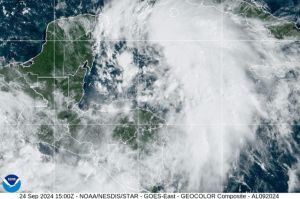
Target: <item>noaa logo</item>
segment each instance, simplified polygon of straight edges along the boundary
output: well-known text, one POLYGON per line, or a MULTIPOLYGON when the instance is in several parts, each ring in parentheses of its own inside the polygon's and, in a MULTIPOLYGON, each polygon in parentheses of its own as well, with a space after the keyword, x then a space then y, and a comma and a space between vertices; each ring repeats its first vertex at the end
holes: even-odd
POLYGON ((12 193, 16 192, 20 189, 21 185, 21 181, 20 181, 19 177, 13 174, 9 174, 11 175, 7 175, 3 180, 2 184, 5 191, 12 193))

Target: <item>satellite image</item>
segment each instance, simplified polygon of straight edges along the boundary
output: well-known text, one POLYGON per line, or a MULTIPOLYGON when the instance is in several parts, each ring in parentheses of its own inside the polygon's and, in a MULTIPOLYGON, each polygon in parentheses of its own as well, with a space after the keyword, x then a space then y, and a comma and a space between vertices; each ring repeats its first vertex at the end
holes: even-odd
POLYGON ((126 193, 172 193, 211 192, 234 193, 273 193, 300 192, 300 0, 0 0, 0 175, 3 182, 0 192, 18 192, 71 193, 77 192, 126 193), (19 185, 11 190, 13 184, 19 185))

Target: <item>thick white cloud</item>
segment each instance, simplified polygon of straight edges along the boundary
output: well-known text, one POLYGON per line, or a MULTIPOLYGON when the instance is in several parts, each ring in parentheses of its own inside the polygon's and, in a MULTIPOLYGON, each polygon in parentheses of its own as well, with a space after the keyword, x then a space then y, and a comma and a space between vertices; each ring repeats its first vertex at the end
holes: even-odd
MULTIPOLYGON (((291 122, 298 117, 296 113, 290 113, 289 109, 291 105, 288 99, 292 90, 299 90, 297 82, 283 79, 289 70, 299 70, 299 48, 288 42, 277 41, 262 24, 264 23, 254 19, 248 19, 223 10, 223 4, 208 4, 203 1, 186 1, 174 0, 158 1, 154 4, 149 1, 125 0, 119 1, 115 0, 106 4, 99 16, 96 29, 93 33, 98 42, 98 53, 106 51, 108 56, 102 63, 113 58, 113 44, 120 40, 127 40, 128 50, 117 56, 116 62, 121 70, 123 83, 117 92, 126 92, 138 74, 153 75, 157 79, 150 88, 143 88, 143 82, 136 86, 141 90, 136 99, 142 104, 146 103, 155 108, 162 107, 168 111, 164 118, 167 125, 160 129, 161 138, 166 143, 161 146, 154 145, 152 153, 139 159, 137 152, 115 142, 111 137, 113 126, 85 127, 78 136, 84 140, 88 136, 95 136, 94 140, 88 143, 91 154, 67 157, 70 152, 67 146, 58 154, 54 171, 50 169, 49 163, 43 163, 35 154, 36 165, 24 163, 25 159, 16 159, 17 164, 36 166, 46 165, 48 169, 46 173, 55 173, 56 191, 88 191, 95 192, 140 191, 162 183, 166 191, 222 191, 229 170, 233 161, 237 161, 240 150, 246 142, 254 141, 256 126, 262 118, 272 123, 291 122), (147 63, 142 69, 135 65, 132 53, 134 48, 148 56, 154 58, 157 62, 147 63), (71 180, 79 183, 64 185, 65 180, 71 180), (289 50, 282 50, 290 45, 289 50)), ((81 114, 93 121, 102 121, 114 123, 114 116, 123 111, 129 114, 131 102, 121 105, 109 104, 102 105, 102 113, 91 110, 81 114)), ((19 99, 21 95, 13 96, 6 94, 0 98, 11 103, 7 106, 1 104, 5 109, 0 116, 4 118, 5 112, 14 113, 13 100, 19 99)), ((104 84, 99 83, 96 88, 105 95, 109 92, 104 84)), ((99 67, 101 77, 113 82, 112 77, 99 67)), ((284 139, 289 130, 278 127, 281 133, 278 139, 284 139)), ((292 191, 296 181, 291 177, 290 183, 292 191)))
MULTIPOLYGON (((104 11, 103 16, 111 16, 111 12, 120 14, 106 19, 116 26, 110 29, 100 26, 95 33, 97 38, 104 40, 109 38, 118 39, 128 38, 132 40, 140 40, 130 42, 132 46, 136 46, 141 49, 151 46, 162 53, 159 64, 146 66, 159 77, 151 92, 144 92, 138 98, 142 103, 147 102, 154 105, 167 106, 171 104, 181 106, 180 112, 170 108, 166 123, 172 125, 167 132, 164 128, 162 133, 171 138, 167 144, 164 157, 165 165, 153 178, 163 178, 167 185, 180 180, 188 182, 185 191, 221 191, 230 165, 238 156, 239 150, 245 142, 253 140, 257 125, 263 117, 273 123, 291 122, 293 117, 289 116, 287 107, 289 103, 287 97, 291 90, 291 86, 283 81, 276 82, 278 78, 284 77, 287 71, 299 68, 299 58, 295 54, 287 54, 282 48, 291 44, 285 42, 277 41, 264 26, 263 22, 256 19, 247 19, 229 12, 225 12, 224 8, 231 11, 236 4, 214 4, 206 5, 201 2, 195 2, 168 0, 158 1, 154 4, 127 2, 126 8, 122 9, 118 1, 114 1, 104 11), (277 119, 274 110, 281 113, 281 117, 277 119), (139 34, 130 32, 134 29, 140 30, 139 34), (159 73, 163 69, 167 69, 168 73, 159 73), (131 21, 123 20, 131 15, 131 21), (100 36, 102 32, 106 32, 105 37, 100 36)), ((99 21, 102 26, 103 17, 99 16, 99 21)))

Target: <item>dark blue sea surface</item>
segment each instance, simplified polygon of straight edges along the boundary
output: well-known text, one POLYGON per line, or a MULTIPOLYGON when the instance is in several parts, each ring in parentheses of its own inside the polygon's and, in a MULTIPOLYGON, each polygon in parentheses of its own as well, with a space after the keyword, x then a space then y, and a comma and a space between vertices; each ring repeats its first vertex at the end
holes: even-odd
MULTIPOLYGON (((248 143, 245 147, 242 148, 238 157, 238 161, 234 162, 228 175, 227 185, 224 190, 227 192, 286 192, 291 191, 296 192, 300 192, 299 184, 291 189, 290 184, 291 171, 295 169, 298 173, 299 166, 300 142, 300 113, 299 108, 300 100, 300 90, 298 87, 292 88, 288 94, 288 98, 284 100, 289 105, 284 108, 293 117, 293 121, 282 124, 277 124, 265 118, 261 119, 258 126, 255 126, 255 142, 248 143), (281 126, 286 125, 286 128, 281 128, 281 126)), ((299 83, 300 76, 297 70, 290 70, 285 74, 284 81, 299 83)), ((294 50, 292 49, 300 49, 300 42, 294 42, 293 44, 289 43, 281 48, 288 54, 292 54, 294 50)), ((260 82, 256 82, 257 88, 261 87, 260 82)), ((296 173, 299 181, 300 175, 296 173)))
MULTIPOLYGON (((289 188, 288 181, 289 183, 289 168, 292 168, 297 163, 297 159, 295 156, 300 153, 299 149, 300 139, 299 141, 300 125, 292 125, 292 131, 291 136, 289 139, 289 144, 280 142, 277 138, 279 132, 275 129, 273 125, 263 124, 258 127, 256 133, 255 144, 249 144, 240 153, 239 161, 232 166, 232 170, 228 177, 227 185, 224 190, 226 192, 288 192, 289 188), (292 150, 288 150, 290 146, 292 150)), ((300 189, 293 191, 299 192, 300 189)))
MULTIPOLYGON (((40 50, 45 38, 45 32, 47 24, 57 18, 64 16, 66 17, 86 13, 94 14, 104 5, 104 0, 47 0, 49 1, 41 0, 0 0, 0 57, 4 57, 8 61, 13 59, 17 61, 25 61, 36 55, 40 50), (10 42, 1 42, 4 40, 10 40, 10 42), (38 40, 38 42, 32 42, 29 40, 38 40)), ((300 14, 300 0, 264 0, 273 14, 280 17, 285 17, 292 21, 296 22, 300 27, 300 22, 299 18, 300 14)))
MULTIPOLYGON (((97 10, 103 6, 103 0, 25 0, 0 0, 0 58, 3 57, 8 61, 13 59, 17 61, 25 61, 37 55, 40 51, 45 38, 45 32, 47 24, 52 21, 63 16, 66 17, 86 13, 96 14, 97 10)), ((288 192, 288 168, 292 167, 297 161, 294 154, 300 154, 299 148, 300 142, 300 132, 299 119, 292 127, 292 131, 290 139, 290 146, 286 146, 278 141, 277 136, 276 128, 266 122, 258 127, 256 133, 256 145, 249 144, 241 151, 239 159, 232 167, 227 185, 224 189, 225 192, 288 192), (291 150, 285 150, 291 146, 291 150)), ((82 109, 87 108, 92 98, 97 97, 100 103, 106 100, 112 100, 119 97, 115 92, 117 80, 110 81, 99 78, 96 63, 93 63, 87 73, 84 80, 84 96, 79 105, 82 109), (106 85, 111 94, 109 97, 98 94, 95 90, 95 82, 99 82, 106 85)), ((264 0, 270 12, 279 17, 283 17, 300 24, 300 0, 264 0)), ((110 71, 112 77, 119 75, 120 71, 102 59, 105 55, 104 53, 95 59, 103 65, 97 66, 102 70, 110 71)), ((126 49, 126 42, 121 42, 115 46, 116 53, 126 49)), ((38 146, 44 154, 49 154, 54 153, 43 145, 38 146)), ((138 60, 142 63, 137 62, 137 65, 147 65, 150 58, 146 57, 138 60)), ((135 98, 137 91, 134 86, 127 94, 131 98, 135 98)), ((134 56, 141 58, 143 54, 138 54, 133 50, 134 56)), ((300 96, 296 93, 291 95, 298 100, 300 96)), ((106 49, 104 45, 103 49, 106 49)))
POLYGON ((103 4, 102 0, 95 1, 93 0, 46 0, 0 0, 0 57, 4 57, 6 61, 10 61, 13 59, 17 61, 25 61, 37 55, 40 51, 45 38, 45 33, 47 24, 55 19, 65 16, 66 17, 86 13, 95 14, 103 4))
POLYGON ((297 27, 300 27, 300 0, 263 0, 267 5, 269 9, 270 12, 274 15, 279 17, 283 17, 287 19, 296 23, 297 27))

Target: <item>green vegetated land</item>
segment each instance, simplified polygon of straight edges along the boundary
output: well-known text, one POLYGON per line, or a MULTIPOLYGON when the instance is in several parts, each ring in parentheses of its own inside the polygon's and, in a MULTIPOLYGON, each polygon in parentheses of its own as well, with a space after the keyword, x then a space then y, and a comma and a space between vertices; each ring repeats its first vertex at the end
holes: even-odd
MULTIPOLYGON (((96 16, 88 15, 78 15, 80 16, 58 19, 48 24, 46 32, 46 40, 41 51, 38 55, 27 62, 22 64, 12 64, 0 69, 0 77, 4 78, 4 83, 1 87, 1 90, 6 91, 13 87, 17 89, 22 90, 34 98, 45 101, 50 109, 55 108, 54 91, 60 91, 64 98, 63 101, 67 101, 57 113, 57 118, 63 121, 61 123, 79 124, 80 120, 76 112, 69 108, 71 104, 75 104, 79 102, 83 94, 83 83, 87 68, 91 66, 94 57, 93 52, 93 48, 94 42, 91 33, 96 23, 96 16)), ((71 125, 70 131, 75 130, 76 125, 71 125)), ((43 141, 48 143, 49 139, 43 139, 40 137, 43 141)), ((42 132, 49 132, 44 129, 42 132)))
MULTIPOLYGON (((55 99, 54 91, 60 91, 65 98, 73 104, 78 103, 82 97, 83 91, 83 82, 86 70, 83 66, 91 66, 94 57, 93 52, 94 41, 92 39, 91 32, 94 28, 96 17, 89 15, 81 15, 75 17, 65 18, 54 21, 48 24, 46 38, 42 51, 35 57, 23 64, 12 64, 4 68, 0 69, 0 74, 4 79, 5 84, 1 85, 1 89, 8 92, 11 87, 14 86, 30 95, 31 97, 48 102, 50 109, 55 108, 56 103, 55 99)), ((148 144, 152 144, 158 141, 158 131, 163 121, 152 112, 135 107, 137 109, 132 114, 125 116, 120 116, 119 123, 113 130, 113 138, 127 145, 134 150, 140 148, 143 152, 150 148, 148 144)), ((68 125, 69 132, 72 137, 76 137, 77 133, 80 129, 81 119, 78 113, 69 108, 70 104, 66 103, 56 110, 56 117, 63 123, 68 125)), ((54 140, 54 127, 51 122, 53 120, 44 115, 38 117, 43 121, 37 133, 37 135, 41 142, 51 145, 56 145, 57 140, 54 140)))
POLYGON ((85 73, 84 64, 91 65, 93 58, 92 48, 94 43, 91 36, 91 32, 95 23, 95 17, 90 15, 81 15, 76 17, 60 19, 52 22, 48 25, 46 42, 43 46, 42 52, 34 58, 32 60, 33 64, 28 67, 22 67, 21 72, 27 75, 31 82, 39 82, 35 89, 45 97, 50 103, 53 102, 53 89, 59 89, 63 94, 63 95, 78 102, 82 95, 82 86, 85 73))
POLYGON ((151 111, 140 109, 134 111, 132 119, 127 116, 120 119, 119 124, 113 131, 113 137, 123 143, 135 150, 139 149, 141 151, 147 152, 149 145, 159 142, 159 136, 158 132, 164 123, 163 119, 157 116, 151 111))
POLYGON ((237 7, 235 11, 236 13, 246 17, 247 18, 255 18, 260 20, 266 23, 266 26, 274 37, 278 39, 290 39, 299 40, 300 38, 300 29, 296 27, 296 25, 295 24, 275 17, 263 8, 256 5, 253 2, 249 1, 241 1, 237 7))
POLYGON ((36 56, 23 65, 12 64, 0 70, 0 74, 2 74, 6 82, 14 81, 23 82, 24 90, 30 93, 35 93, 47 100, 49 102, 49 106, 53 106, 53 92, 56 88, 61 91, 65 97, 78 102, 82 96, 83 80, 86 70, 83 66, 91 66, 93 59, 93 45, 94 43, 91 36, 91 32, 95 24, 95 16, 89 15, 80 15, 75 17, 65 18, 54 21, 48 24, 46 36, 46 42, 44 43, 42 51, 36 56))
MULTIPOLYGON (((9 92, 12 87, 23 90, 32 97, 38 99, 42 99, 48 102, 48 106, 52 108, 55 106, 54 95, 54 91, 60 91, 66 99, 73 104, 79 102, 83 93, 83 80, 87 69, 82 66, 91 66, 94 57, 93 52, 93 48, 94 42, 92 38, 91 33, 95 25, 96 17, 91 15, 78 15, 80 16, 59 19, 48 24, 46 37, 46 41, 40 54, 33 58, 25 64, 14 64, 0 69, 0 74, 4 81, 0 88, 3 91, 9 92)), ((137 107, 132 115, 120 117, 118 124, 113 131, 113 138, 127 145, 134 150, 140 149, 142 151, 147 152, 149 144, 154 144, 159 139, 158 132, 164 122, 163 120, 150 111, 144 110, 137 107)), ((263 9, 251 3, 241 1, 235 12, 248 18, 256 18, 265 22, 272 35, 277 39, 296 38, 300 38, 300 30, 296 28, 294 24, 277 19, 263 9)), ((77 113, 68 107, 69 103, 57 112, 57 118, 62 121, 69 124, 69 130, 72 136, 76 137, 77 128, 81 121, 77 113)), ((40 139, 46 143, 52 143, 53 141, 50 135, 54 135, 50 125, 42 127, 38 135, 40 139)))

